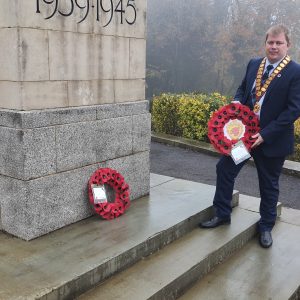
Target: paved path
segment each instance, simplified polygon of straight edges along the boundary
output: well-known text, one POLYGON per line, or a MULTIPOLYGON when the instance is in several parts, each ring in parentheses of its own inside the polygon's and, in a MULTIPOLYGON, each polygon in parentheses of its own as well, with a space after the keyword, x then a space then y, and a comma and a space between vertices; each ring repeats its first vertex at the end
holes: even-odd
MULTIPOLYGON (((151 163, 151 172, 159 174, 208 184, 215 185, 215 166, 218 160, 218 158, 214 156, 163 144, 152 142, 150 159, 151 163)), ((283 204, 284 206, 296 209, 300 209, 300 178, 282 174, 280 180, 280 195, 279 199, 283 204)), ((243 194, 259 197, 259 192, 257 175, 255 166, 245 165, 238 177, 236 181, 235 188, 243 194)))

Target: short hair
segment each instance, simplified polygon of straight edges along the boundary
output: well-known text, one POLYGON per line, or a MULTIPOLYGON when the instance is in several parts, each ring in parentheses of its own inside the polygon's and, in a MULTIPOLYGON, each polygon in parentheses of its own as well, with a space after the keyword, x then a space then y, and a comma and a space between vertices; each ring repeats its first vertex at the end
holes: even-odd
POLYGON ((267 30, 266 35, 265 42, 267 41, 269 34, 272 35, 278 35, 282 33, 284 33, 286 41, 288 46, 290 45, 290 34, 289 29, 285 26, 281 24, 279 25, 275 25, 271 27, 267 30))

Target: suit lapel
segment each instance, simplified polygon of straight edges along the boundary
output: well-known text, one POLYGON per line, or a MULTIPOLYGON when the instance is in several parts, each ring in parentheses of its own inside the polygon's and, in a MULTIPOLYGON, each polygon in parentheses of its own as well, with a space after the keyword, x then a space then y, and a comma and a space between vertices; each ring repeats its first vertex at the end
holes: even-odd
POLYGON ((252 64, 254 65, 250 68, 249 67, 248 79, 248 83, 246 93, 247 100, 251 108, 252 107, 253 109, 252 98, 250 95, 253 88, 254 81, 255 81, 258 69, 260 64, 262 60, 262 59, 258 61, 252 64))

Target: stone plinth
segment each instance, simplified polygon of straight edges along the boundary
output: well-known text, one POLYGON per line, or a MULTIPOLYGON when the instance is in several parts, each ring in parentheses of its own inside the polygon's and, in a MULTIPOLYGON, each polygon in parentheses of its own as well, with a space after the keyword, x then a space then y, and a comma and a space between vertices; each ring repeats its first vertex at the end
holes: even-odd
POLYGON ((97 0, 67 0, 47 1, 1 0, 0 19, 0 182, 0 229, 27 240, 32 239, 87 217, 93 213, 88 203, 87 192, 87 182, 92 173, 99 167, 112 167, 122 173, 130 186, 132 200, 149 193, 149 180, 150 116, 145 98, 146 16, 146 1, 124 0, 101 1, 97 0))
POLYGON ((116 169, 123 174, 131 189, 131 200, 147 195, 149 191, 149 179, 150 117, 147 106, 147 100, 137 103, 128 103, 75 108, 29 111, 24 111, 0 110, 0 174, 0 196, 1 216, 0 223, 3 230, 24 239, 29 240, 87 217, 93 213, 88 202, 87 191, 87 182, 92 173, 100 167, 107 167, 116 169))

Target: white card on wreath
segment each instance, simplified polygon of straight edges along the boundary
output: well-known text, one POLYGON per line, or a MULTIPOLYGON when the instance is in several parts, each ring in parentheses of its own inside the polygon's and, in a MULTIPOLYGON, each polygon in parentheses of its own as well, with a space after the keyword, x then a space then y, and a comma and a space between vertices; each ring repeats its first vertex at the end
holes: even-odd
POLYGON ((242 162, 250 158, 251 156, 248 150, 245 145, 242 141, 240 141, 238 142, 232 146, 231 155, 232 158, 236 165, 237 165, 242 162))
POLYGON ((93 196, 94 198, 94 202, 95 204, 100 203, 104 203, 108 202, 107 199, 107 197, 105 187, 104 185, 96 185, 94 184, 90 187, 92 187, 93 196))

